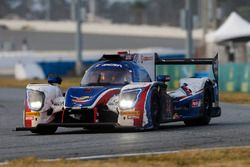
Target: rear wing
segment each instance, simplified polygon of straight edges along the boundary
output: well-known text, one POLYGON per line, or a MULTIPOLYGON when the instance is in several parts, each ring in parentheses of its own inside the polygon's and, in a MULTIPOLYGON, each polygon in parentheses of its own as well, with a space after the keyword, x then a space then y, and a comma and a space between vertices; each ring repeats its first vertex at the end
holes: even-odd
POLYGON ((214 58, 192 58, 174 59, 161 59, 156 53, 155 60, 155 65, 212 65, 213 72, 215 79, 215 80, 218 85, 218 52, 214 58))

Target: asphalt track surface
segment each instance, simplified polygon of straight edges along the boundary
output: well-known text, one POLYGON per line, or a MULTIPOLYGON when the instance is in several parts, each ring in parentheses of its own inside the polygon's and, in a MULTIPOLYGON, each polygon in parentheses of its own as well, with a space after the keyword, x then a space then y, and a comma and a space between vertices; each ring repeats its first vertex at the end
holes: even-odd
MULTIPOLYGON (((87 34, 83 34, 83 45, 84 49, 92 50, 105 49, 133 49, 149 47, 163 47, 183 50, 185 47, 185 39, 167 38, 142 37, 138 37, 121 35, 120 36, 114 35, 109 35, 87 34)), ((46 51, 55 50, 65 51, 70 50, 75 50, 75 33, 63 33, 47 32, 25 31, 17 31, 1 30, 0 28, 0 47, 4 41, 13 43, 13 47, 17 50, 21 50, 22 40, 26 39, 28 43, 29 49, 34 50, 46 51)))
POLYGON ((60 128, 55 135, 38 135, 27 132, 21 132, 11 131, 18 125, 19 127, 22 123, 22 112, 24 96, 24 89, 6 89, 0 88, 0 162, 28 156, 36 156, 40 158, 50 159, 57 158, 79 157, 103 155, 127 154, 130 153, 142 153, 164 151, 170 151, 188 149, 220 147, 239 146, 250 146, 250 106, 244 105, 239 105, 222 103, 222 116, 213 120, 209 126, 189 127, 184 126, 182 122, 178 123, 164 124, 159 130, 153 131, 139 132, 124 130, 119 130, 108 132, 97 132, 85 131, 81 129, 72 129, 60 128))

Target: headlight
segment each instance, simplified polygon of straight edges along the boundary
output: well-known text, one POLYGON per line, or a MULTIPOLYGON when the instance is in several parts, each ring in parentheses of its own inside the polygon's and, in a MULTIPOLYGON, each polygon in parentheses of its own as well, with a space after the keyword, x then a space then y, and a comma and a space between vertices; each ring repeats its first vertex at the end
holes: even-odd
POLYGON ((27 90, 27 98, 29 106, 31 110, 38 111, 42 109, 44 102, 45 97, 44 93, 36 90, 27 90))
POLYGON ((34 102, 30 102, 30 105, 31 109, 35 110, 39 110, 42 106, 42 102, 40 101, 32 101, 34 102))
POLYGON ((141 91, 141 89, 138 89, 134 90, 127 90, 123 91, 120 95, 119 102, 119 108, 124 110, 128 109, 132 109, 135 105, 138 99, 139 95, 141 91))

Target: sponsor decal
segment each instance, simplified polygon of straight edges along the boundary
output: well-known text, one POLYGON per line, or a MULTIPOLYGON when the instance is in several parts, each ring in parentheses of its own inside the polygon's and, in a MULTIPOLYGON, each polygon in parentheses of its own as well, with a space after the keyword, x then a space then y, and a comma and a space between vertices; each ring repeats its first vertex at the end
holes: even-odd
MULTIPOLYGON (((28 117, 40 116, 40 112, 26 112, 25 114, 26 114, 26 118, 28 117)), ((27 120, 27 119, 26 119, 27 120)))
POLYGON ((153 59, 153 57, 151 56, 141 56, 141 63, 143 63, 145 61, 152 61, 153 59))
POLYGON ((111 64, 102 64, 101 67, 117 67, 122 68, 122 65, 120 64, 113 64, 109 63, 111 64))
POLYGON ((136 116, 134 117, 139 117, 140 116, 140 112, 138 111, 124 111, 119 113, 123 116, 127 116, 128 118, 131 117, 136 116))
POLYGON ((87 96, 77 97, 71 96, 72 98, 72 102, 75 103, 85 103, 91 100, 91 96, 87 96))
POLYGON ((29 117, 25 117, 25 120, 32 120, 30 121, 34 120, 34 117, 33 117, 27 116, 29 117))
POLYGON ((127 116, 127 119, 139 119, 139 115, 137 116, 127 116))
POLYGON ((201 100, 192 100, 192 108, 196 108, 201 106, 201 100))
POLYGON ((145 61, 149 61, 153 60, 153 57, 151 56, 142 56, 142 60, 145 61))
POLYGON ((120 113, 122 114, 120 115, 127 117, 127 119, 139 119, 140 115, 140 112, 138 111, 124 111, 120 113))

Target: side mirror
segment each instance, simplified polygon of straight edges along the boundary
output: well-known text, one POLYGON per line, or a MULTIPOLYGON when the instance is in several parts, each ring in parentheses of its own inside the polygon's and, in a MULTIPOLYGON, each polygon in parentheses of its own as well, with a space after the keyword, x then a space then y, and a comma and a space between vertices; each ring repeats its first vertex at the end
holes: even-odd
POLYGON ((52 85, 55 84, 59 84, 60 85, 62 81, 61 77, 57 76, 55 76, 49 75, 48 78, 48 83, 52 85))
POLYGON ((168 75, 158 75, 157 77, 157 81, 163 82, 167 82, 171 80, 171 77, 168 75))

